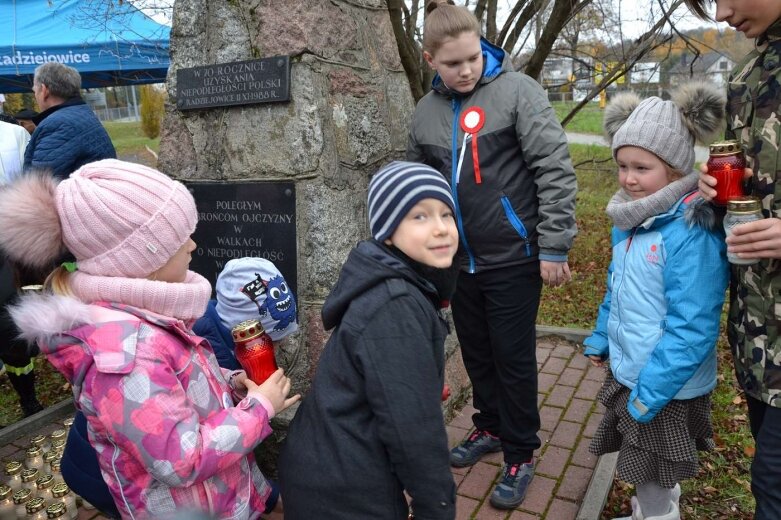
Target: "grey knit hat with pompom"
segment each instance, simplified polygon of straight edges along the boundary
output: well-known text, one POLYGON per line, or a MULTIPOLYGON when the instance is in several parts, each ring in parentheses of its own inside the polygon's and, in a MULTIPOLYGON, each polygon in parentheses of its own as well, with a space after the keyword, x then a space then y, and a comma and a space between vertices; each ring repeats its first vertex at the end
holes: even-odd
POLYGON ((702 140, 717 130, 724 119, 726 99, 724 92, 708 84, 701 82, 694 82, 680 87, 672 93, 672 100, 663 100, 658 97, 650 97, 643 100, 633 93, 620 94, 613 99, 605 111, 604 126, 607 135, 611 142, 614 159, 619 148, 626 146, 634 146, 642 148, 653 153, 674 168, 686 174, 692 171, 695 158, 694 149, 695 141, 702 140))

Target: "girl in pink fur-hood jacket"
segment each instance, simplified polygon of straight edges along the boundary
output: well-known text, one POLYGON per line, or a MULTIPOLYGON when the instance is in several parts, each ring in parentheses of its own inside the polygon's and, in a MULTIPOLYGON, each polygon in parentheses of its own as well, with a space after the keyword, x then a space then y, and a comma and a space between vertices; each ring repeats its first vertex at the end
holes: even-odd
POLYGON ((187 268, 195 245, 190 237, 198 220, 195 204, 186 187, 153 169, 116 160, 105 160, 86 165, 58 184, 51 176, 30 173, 0 191, 0 247, 14 261, 38 267, 51 264, 68 251, 77 261, 54 269, 40 295, 25 296, 10 314, 26 339, 37 342, 49 360, 72 384, 76 406, 87 416, 89 438, 98 455, 101 472, 123 518, 161 518, 180 510, 198 511, 218 519, 254 519, 263 512, 270 488, 254 461, 251 450, 270 433, 269 419, 299 398, 287 398, 291 383, 280 370, 259 387, 242 372, 222 372, 208 343, 191 332, 190 324, 204 313, 211 291, 208 281, 187 268))

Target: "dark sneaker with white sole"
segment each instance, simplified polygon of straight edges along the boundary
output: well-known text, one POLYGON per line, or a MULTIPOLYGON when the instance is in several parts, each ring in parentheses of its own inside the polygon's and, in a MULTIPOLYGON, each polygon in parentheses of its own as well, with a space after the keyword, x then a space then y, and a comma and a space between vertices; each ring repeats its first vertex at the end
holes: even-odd
POLYGON ((486 431, 475 429, 470 435, 450 452, 450 465, 456 467, 463 467, 472 466, 486 454, 501 451, 501 442, 499 438, 486 431))
POLYGON ((534 461, 521 464, 504 464, 501 481, 497 485, 490 498, 490 504, 495 507, 501 509, 513 509, 520 505, 523 501, 529 486, 534 476, 534 461))

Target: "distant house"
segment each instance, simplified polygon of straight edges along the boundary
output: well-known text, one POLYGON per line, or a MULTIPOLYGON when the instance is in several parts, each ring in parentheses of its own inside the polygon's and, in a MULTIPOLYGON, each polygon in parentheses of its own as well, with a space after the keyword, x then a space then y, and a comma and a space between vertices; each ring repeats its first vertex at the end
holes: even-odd
POLYGON ((669 71, 669 84, 672 86, 694 79, 707 80, 717 86, 722 87, 727 85, 729 75, 735 64, 731 59, 716 52, 708 52, 710 53, 698 55, 695 61, 694 55, 688 53, 682 54, 680 59, 669 71))
POLYGON ((542 82, 543 86, 559 86, 568 83, 571 79, 573 71, 573 63, 571 58, 563 57, 557 58, 549 58, 544 61, 542 72, 542 82))
POLYGON ((658 62, 638 62, 633 65, 629 72, 629 76, 631 84, 658 84, 660 79, 660 73, 659 75, 660 65, 658 62))

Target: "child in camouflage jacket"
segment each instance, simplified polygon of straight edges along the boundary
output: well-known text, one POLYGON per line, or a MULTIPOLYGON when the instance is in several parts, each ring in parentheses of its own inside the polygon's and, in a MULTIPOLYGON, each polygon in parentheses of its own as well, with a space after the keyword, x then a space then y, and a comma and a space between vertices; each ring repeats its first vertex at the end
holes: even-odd
MULTIPOLYGON (((728 337, 733 355, 737 379, 746 394, 752 433, 756 441, 756 451, 752 469, 752 491, 756 499, 756 520, 781 519, 781 398, 781 318, 781 185, 778 181, 781 134, 781 3, 776 0, 716 0, 715 20, 726 22, 750 38, 756 38, 755 47, 733 70, 728 87, 726 138, 740 140, 750 168, 747 194, 760 198, 764 219, 734 227, 732 236, 727 239, 728 251, 744 258, 759 258, 761 262, 751 265, 735 265, 731 267, 728 337)), ((709 199, 715 195, 715 180, 703 165, 699 186, 703 196, 709 199)), ((708 18, 705 0, 685 0, 689 7, 703 18, 708 18)))

